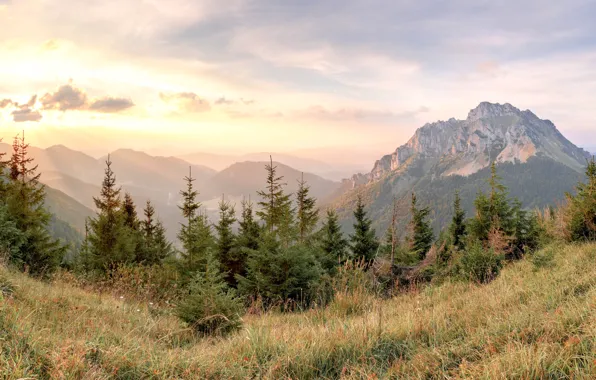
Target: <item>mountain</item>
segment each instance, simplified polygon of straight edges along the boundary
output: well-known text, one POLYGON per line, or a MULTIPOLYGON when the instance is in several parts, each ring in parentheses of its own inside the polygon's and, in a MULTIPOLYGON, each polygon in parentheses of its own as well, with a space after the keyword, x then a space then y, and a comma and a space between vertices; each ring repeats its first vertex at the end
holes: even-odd
MULTIPOLYGON (((247 162, 236 163, 213 176, 208 183, 205 193, 211 197, 221 197, 222 194, 239 197, 244 196, 250 196, 254 200, 258 199, 256 193, 264 188, 266 176, 265 167, 268 162, 261 162, 245 161, 247 162)), ((298 187, 298 182, 304 174, 304 179, 311 188, 311 194, 320 199, 326 198, 334 192, 340 185, 340 183, 325 179, 317 175, 300 171, 281 163, 274 161, 274 165, 277 166, 277 174, 284 177, 284 181, 287 185, 286 192, 295 192, 298 187)))
POLYGON ((183 159, 194 164, 202 164, 220 171, 225 169, 236 163, 240 163, 248 161, 259 162, 264 162, 269 161, 270 155, 276 161, 300 171, 313 173, 328 179, 336 180, 340 180, 353 173, 359 165, 349 165, 336 163, 332 164, 321 160, 309 158, 298 155, 283 153, 258 152, 241 155, 224 155, 198 152, 191 154, 179 156, 183 159))
POLYGON ((522 111, 512 105, 483 102, 469 112, 466 120, 451 119, 427 124, 417 130, 412 138, 393 152, 376 161, 371 172, 354 176, 342 184, 343 194, 337 194, 332 205, 339 210, 345 226, 349 228, 351 221, 351 212, 357 194, 361 194, 369 204, 371 214, 380 235, 388 224, 391 205, 394 198, 398 199, 401 227, 407 224, 410 193, 416 192, 421 204, 431 206, 433 210, 434 226, 436 231, 445 226, 451 216, 450 209, 454 191, 459 190, 462 196, 465 210, 471 215, 473 211, 473 200, 478 189, 483 188, 490 173, 489 166, 491 161, 497 161, 499 174, 513 197, 518 197, 525 207, 542 207, 562 199, 565 191, 570 191, 580 177, 589 154, 573 144, 562 135, 551 121, 540 119, 529 110, 522 111))
POLYGON ((58 219, 67 223, 81 233, 84 233, 85 229, 85 221, 87 218, 95 215, 94 211, 78 202, 63 192, 46 186, 46 196, 45 207, 58 219))

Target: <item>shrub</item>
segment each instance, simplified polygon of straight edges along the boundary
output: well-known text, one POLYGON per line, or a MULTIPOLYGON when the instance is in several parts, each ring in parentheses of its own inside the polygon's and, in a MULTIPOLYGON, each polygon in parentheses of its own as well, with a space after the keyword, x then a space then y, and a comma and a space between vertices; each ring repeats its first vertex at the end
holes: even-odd
POLYGON ((188 295, 181 300, 177 308, 177 314, 179 318, 188 324, 198 333, 202 335, 224 335, 240 328, 241 324, 240 315, 243 311, 242 301, 236 297, 235 291, 227 286, 224 275, 219 271, 219 264, 214 258, 210 257, 206 266, 206 271, 198 271, 188 286, 188 295))
POLYGON ((286 248, 272 239, 262 241, 260 249, 251 252, 247 264, 247 277, 238 276, 239 283, 238 288, 242 295, 255 299, 261 296, 265 307, 284 304, 284 309, 291 309, 297 305, 302 306, 309 305, 315 301, 316 291, 321 280, 322 270, 312 248, 305 245, 297 245, 286 248))
POLYGON ((459 255, 455 266, 456 274, 460 277, 467 280, 483 283, 487 283, 493 280, 499 273, 502 267, 503 255, 495 252, 492 248, 485 249, 479 242, 477 242, 470 245, 467 250, 463 252, 459 255))

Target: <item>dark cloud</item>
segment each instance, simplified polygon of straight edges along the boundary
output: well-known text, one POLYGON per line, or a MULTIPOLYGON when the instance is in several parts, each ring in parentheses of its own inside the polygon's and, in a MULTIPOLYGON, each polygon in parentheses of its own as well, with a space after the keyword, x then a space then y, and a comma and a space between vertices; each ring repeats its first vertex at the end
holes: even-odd
POLYGON ((192 113, 197 113, 209 111, 211 107, 208 101, 200 97, 196 94, 192 92, 181 92, 172 94, 160 93, 159 96, 163 102, 177 106, 181 111, 192 113))
POLYGON ((44 110, 58 110, 63 111, 84 109, 87 104, 87 96, 83 90, 75 88, 70 84, 59 87, 57 91, 53 93, 46 93, 40 100, 44 110))
POLYGON ((89 105, 88 110, 106 113, 114 113, 119 112, 134 106, 134 104, 131 99, 121 98, 106 97, 104 98, 95 100, 89 105))
POLYGON ((27 121, 38 122, 42 119, 42 115, 39 111, 28 108, 23 108, 25 109, 19 109, 12 112, 14 122, 25 122, 27 121))

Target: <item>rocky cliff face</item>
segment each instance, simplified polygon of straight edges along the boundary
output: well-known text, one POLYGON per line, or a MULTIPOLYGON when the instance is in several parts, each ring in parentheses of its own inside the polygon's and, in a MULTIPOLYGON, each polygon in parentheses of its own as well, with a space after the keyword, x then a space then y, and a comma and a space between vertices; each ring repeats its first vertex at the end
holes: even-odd
POLYGON ((576 170, 581 170, 585 164, 588 153, 574 145, 560 133, 552 122, 540 119, 529 110, 523 111, 509 104, 496 104, 483 102, 470 111, 466 120, 451 119, 428 124, 418 129, 412 138, 405 144, 397 148, 395 152, 385 156, 376 162, 372 171, 368 175, 353 178, 354 185, 377 180, 412 163, 431 160, 439 164, 442 176, 457 174, 465 176, 475 173, 489 165, 492 160, 502 163, 507 162, 517 162, 524 163, 533 156, 550 158, 576 170))

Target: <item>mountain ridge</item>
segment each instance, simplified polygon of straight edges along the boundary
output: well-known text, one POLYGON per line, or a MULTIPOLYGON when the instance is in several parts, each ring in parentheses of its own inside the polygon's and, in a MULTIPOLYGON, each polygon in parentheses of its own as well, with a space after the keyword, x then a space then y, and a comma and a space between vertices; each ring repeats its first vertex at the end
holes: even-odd
POLYGON ((336 192, 329 206, 337 210, 344 227, 349 231, 356 198, 361 195, 368 205, 369 214, 380 234, 387 227, 394 199, 398 202, 399 226, 403 236, 409 217, 409 199, 413 191, 417 194, 420 204, 432 208, 431 217, 436 233, 446 226, 451 214, 451 202, 455 191, 465 190, 466 201, 464 207, 469 216, 474 211, 473 200, 478 189, 483 189, 490 174, 490 162, 496 162, 498 171, 514 197, 519 198, 524 207, 541 207, 561 201, 566 191, 572 191, 575 184, 581 179, 589 154, 566 139, 551 121, 539 119, 534 113, 528 110, 522 111, 508 103, 503 104, 483 102, 468 113, 466 120, 451 119, 423 124, 405 144, 401 145, 393 152, 376 161, 371 172, 357 174, 343 181, 340 190, 336 192))
POLYGON ((522 111, 508 103, 501 104, 497 103, 481 102, 477 107, 469 111, 468 116, 465 120, 458 120, 454 118, 428 123, 417 129, 413 136, 404 144, 375 162, 372 170, 368 173, 354 175, 350 180, 354 186, 377 180, 387 174, 395 171, 408 162, 418 158, 444 160, 452 159, 454 162, 444 162, 444 170, 441 175, 457 174, 466 176, 474 173, 486 167, 494 160, 499 163, 508 162, 526 162, 530 156, 546 156, 559 161, 578 171, 585 165, 584 159, 589 158, 589 153, 573 144, 562 135, 551 121, 539 119, 530 109, 522 111))

